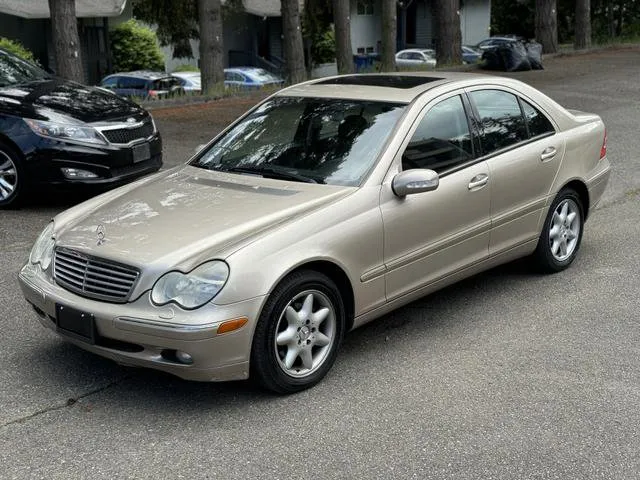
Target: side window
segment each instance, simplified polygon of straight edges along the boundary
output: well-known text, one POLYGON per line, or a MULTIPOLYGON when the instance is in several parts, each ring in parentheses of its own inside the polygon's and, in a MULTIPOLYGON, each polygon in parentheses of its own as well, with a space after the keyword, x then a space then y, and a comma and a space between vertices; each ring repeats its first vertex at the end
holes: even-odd
POLYGON ((529 132, 531 138, 556 131, 547 117, 534 107, 527 102, 521 99, 523 109, 529 132))
POLYGON ((425 168, 434 170, 439 173, 465 162, 473 158, 472 140, 463 104, 460 96, 454 96, 437 104, 428 111, 422 119, 419 124, 402 156, 403 170, 415 168, 425 168))
POLYGON ((119 79, 118 86, 120 88, 131 89, 146 90, 146 80, 133 77, 122 77, 119 79))
POLYGON ((107 87, 114 88, 117 86, 118 82, 118 77, 110 77, 108 78, 103 80, 102 85, 103 87, 107 87))
POLYGON ((483 131, 481 135, 481 140, 484 153, 488 154, 527 139, 527 133, 524 119, 516 95, 498 90, 481 90, 472 92, 470 96, 478 111, 483 131))

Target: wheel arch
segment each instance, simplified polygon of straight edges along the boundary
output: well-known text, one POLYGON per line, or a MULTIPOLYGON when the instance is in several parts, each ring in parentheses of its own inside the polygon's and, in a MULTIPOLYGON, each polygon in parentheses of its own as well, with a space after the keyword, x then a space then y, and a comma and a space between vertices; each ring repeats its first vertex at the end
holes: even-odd
POLYGON ((573 179, 565 184, 559 191, 566 189, 571 189, 575 191, 578 195, 581 201, 584 212, 584 220, 585 222, 589 214, 590 206, 590 201, 588 189, 585 183, 581 180, 577 179, 573 179))
POLYGON ((312 270, 323 274, 330 278, 336 285, 341 294, 344 305, 346 318, 345 319, 345 332, 349 331, 353 327, 355 312, 355 300, 353 287, 349 278, 344 269, 337 264, 329 260, 312 260, 296 266, 284 274, 280 279, 278 283, 293 273, 304 270, 312 270))
POLYGON ((19 157, 19 159, 23 161, 25 157, 20 147, 7 136, 0 131, 0 143, 6 146, 11 149, 13 153, 19 157))

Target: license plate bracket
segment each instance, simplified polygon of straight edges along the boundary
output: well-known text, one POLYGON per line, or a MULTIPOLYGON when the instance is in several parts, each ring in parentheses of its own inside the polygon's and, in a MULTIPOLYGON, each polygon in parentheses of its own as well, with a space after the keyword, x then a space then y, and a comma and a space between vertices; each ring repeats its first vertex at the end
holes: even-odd
POLYGON ((93 314, 88 313, 60 304, 56 304, 56 331, 63 335, 91 344, 96 344, 96 337, 95 318, 93 314))
POLYGON ((133 163, 137 163, 142 162, 147 160, 151 158, 150 148, 150 144, 147 142, 133 146, 132 151, 133 163))

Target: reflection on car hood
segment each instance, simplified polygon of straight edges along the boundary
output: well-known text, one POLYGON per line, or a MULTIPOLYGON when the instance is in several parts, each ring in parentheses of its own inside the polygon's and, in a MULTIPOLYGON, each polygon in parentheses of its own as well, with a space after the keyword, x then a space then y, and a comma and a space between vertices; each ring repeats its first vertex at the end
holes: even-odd
POLYGON ((4 97, 3 103, 20 104, 23 110, 32 109, 35 115, 41 119, 47 119, 46 111, 53 111, 59 114, 63 114, 88 123, 116 119, 138 114, 142 111, 140 107, 120 97, 99 88, 85 86, 71 82, 58 79, 51 79, 13 86, 9 88, 0 88, 0 98, 4 97))
POLYGON ((246 175, 235 175, 208 171, 188 166, 160 174, 136 188, 123 187, 120 191, 111 192, 96 201, 91 200, 64 213, 56 219, 57 244, 90 254, 142 267, 154 264, 159 268, 177 266, 202 257, 215 258, 269 230, 351 193, 354 188, 282 181, 246 175), (100 225, 105 241, 99 245, 97 231, 100 225))

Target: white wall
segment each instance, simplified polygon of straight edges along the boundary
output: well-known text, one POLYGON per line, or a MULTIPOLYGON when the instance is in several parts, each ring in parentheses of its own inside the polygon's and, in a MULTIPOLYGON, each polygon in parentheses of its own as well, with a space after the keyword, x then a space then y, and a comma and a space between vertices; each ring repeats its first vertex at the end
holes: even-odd
POLYGON ((357 15, 357 0, 351 0, 351 40, 353 53, 356 54, 358 48, 363 48, 372 47, 376 53, 378 44, 381 40, 381 4, 380 0, 374 0, 374 15, 357 15))
POLYGON ((491 4, 490 0, 464 0, 464 6, 461 11, 461 23, 462 45, 473 45, 490 36, 490 28, 491 4))

